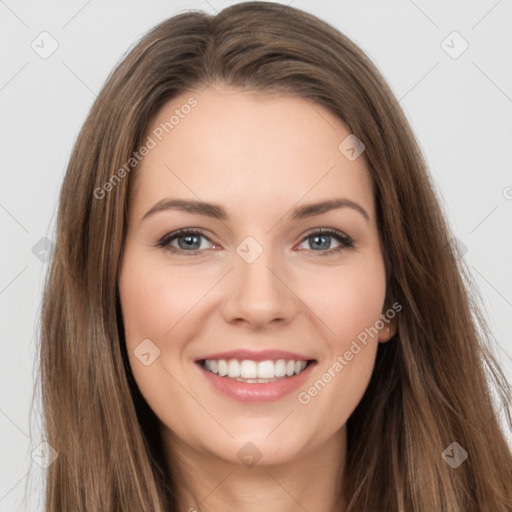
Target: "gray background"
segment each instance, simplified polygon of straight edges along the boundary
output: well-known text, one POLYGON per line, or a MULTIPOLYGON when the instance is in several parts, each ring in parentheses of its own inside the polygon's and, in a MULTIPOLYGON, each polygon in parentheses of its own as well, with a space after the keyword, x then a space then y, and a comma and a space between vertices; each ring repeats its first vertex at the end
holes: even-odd
MULTIPOLYGON (((211 1, 86 1, 48 2, 0 0, 0 48, 2 72, 0 76, 0 107, 2 112, 0 214, 2 257, 0 269, 0 308, 2 332, 0 372, 0 511, 42 510, 41 478, 44 470, 32 462, 31 453, 42 442, 38 399, 32 418, 29 414, 37 365, 35 354, 41 288, 46 268, 43 236, 52 239, 58 192, 73 143, 91 105, 112 68, 141 35, 162 20, 181 11, 194 8, 213 13, 234 2, 211 1), (45 60, 30 45, 39 46, 39 52, 51 49, 51 38, 39 35, 46 30, 58 44, 58 49, 45 60), (26 505, 21 502, 25 492, 29 493, 26 505)), ((363 48, 387 79, 411 123, 428 162, 448 219, 482 297, 489 323, 497 339, 496 352, 508 376, 512 380, 512 337, 512 172, 512 0, 432 1, 421 0, 365 1, 293 0, 290 5, 309 11, 337 27, 363 48), (459 56, 466 43, 470 46, 459 56)))

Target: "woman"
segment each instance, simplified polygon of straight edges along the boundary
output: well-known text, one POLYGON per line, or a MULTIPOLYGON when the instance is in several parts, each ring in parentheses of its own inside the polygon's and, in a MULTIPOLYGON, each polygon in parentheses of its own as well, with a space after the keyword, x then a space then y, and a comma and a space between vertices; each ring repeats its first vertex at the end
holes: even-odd
POLYGON ((47 473, 46 510, 203 510, 428 511, 512 511, 512 457, 492 402, 487 372, 507 412, 512 392, 487 345, 491 336, 474 298, 476 293, 451 244, 451 236, 411 129, 385 81, 363 52, 334 28, 301 10, 262 1, 229 6, 216 16, 191 11, 166 20, 146 35, 113 72, 92 108, 74 148, 61 193, 56 246, 45 294, 42 314, 41 373, 47 441, 59 455, 47 473))

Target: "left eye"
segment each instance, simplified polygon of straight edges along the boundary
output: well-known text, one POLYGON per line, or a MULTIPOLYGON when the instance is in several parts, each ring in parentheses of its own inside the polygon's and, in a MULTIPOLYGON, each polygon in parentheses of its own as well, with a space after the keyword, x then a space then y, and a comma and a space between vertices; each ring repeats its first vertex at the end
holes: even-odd
MULTIPOLYGON (((301 245, 306 242, 309 242, 311 247, 316 245, 317 249, 309 249, 310 251, 315 252, 320 256, 336 253, 348 248, 353 247, 354 241, 348 236, 336 230, 327 229, 311 232, 302 239, 301 245), (340 245, 331 249, 330 237, 336 239, 340 245)), ((198 230, 183 229, 164 236, 157 245, 173 253, 187 253, 192 256, 199 255, 205 248, 201 248, 201 238, 202 238, 212 243, 204 233, 198 230), (172 244, 177 241, 178 246, 172 244)))
MULTIPOLYGON (((329 229, 325 229, 320 231, 311 232, 303 239, 302 243, 309 241, 310 245, 320 246, 320 249, 329 249, 324 251, 320 251, 321 255, 336 253, 348 248, 353 247, 354 242, 351 238, 336 230, 329 229), (330 247, 331 243, 329 241, 325 242, 330 238, 334 238, 341 244, 337 247, 333 248, 330 247)), ((314 250, 314 252, 319 252, 318 250, 314 250)))

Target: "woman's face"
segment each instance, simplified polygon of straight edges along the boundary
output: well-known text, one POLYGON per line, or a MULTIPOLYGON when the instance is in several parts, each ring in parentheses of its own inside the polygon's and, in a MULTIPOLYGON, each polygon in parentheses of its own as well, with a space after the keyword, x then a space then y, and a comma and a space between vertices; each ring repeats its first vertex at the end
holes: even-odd
POLYGON ((180 446, 233 463, 279 463, 293 460, 336 438, 363 395, 373 370, 378 341, 386 341, 395 331, 395 322, 379 322, 385 312, 385 270, 379 240, 371 185, 362 156, 348 137, 351 133, 333 114, 317 104, 289 96, 260 97, 218 85, 197 93, 184 94, 167 103, 153 119, 143 140, 148 149, 138 168, 129 209, 129 223, 119 282, 127 348, 132 372, 143 396, 161 422, 165 437, 180 446), (306 206, 341 199, 346 202, 335 208, 306 206), (195 206, 181 207, 172 201, 192 202, 195 206), (176 231, 185 229, 193 232, 172 236, 176 231))

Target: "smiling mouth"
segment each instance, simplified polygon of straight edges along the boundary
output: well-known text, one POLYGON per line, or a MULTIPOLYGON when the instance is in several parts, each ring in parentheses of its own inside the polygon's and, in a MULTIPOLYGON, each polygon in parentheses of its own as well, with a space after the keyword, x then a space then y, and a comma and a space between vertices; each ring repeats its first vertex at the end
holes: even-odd
POLYGON ((227 379, 245 383, 258 384, 265 384, 287 379, 291 378, 302 373, 307 367, 316 362, 316 360, 300 360, 284 359, 256 361, 246 359, 242 360, 234 359, 203 359, 196 362, 204 369, 213 374, 227 379))

